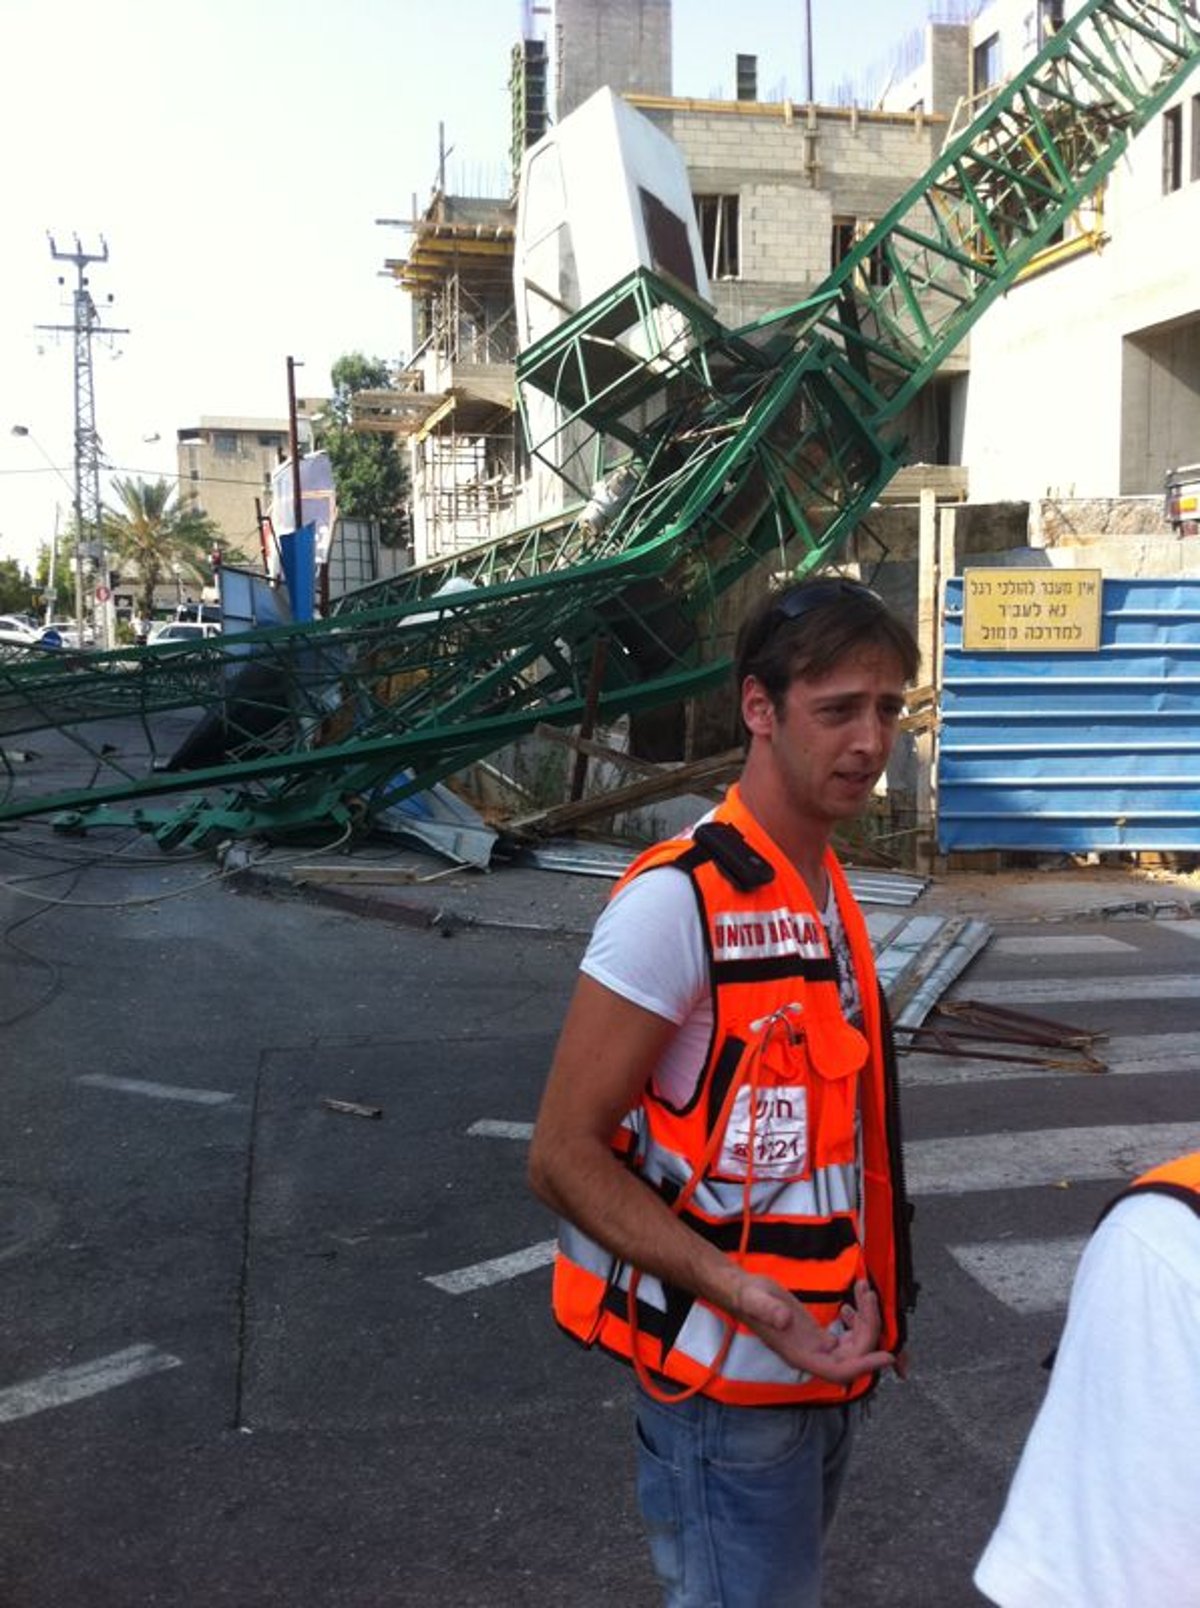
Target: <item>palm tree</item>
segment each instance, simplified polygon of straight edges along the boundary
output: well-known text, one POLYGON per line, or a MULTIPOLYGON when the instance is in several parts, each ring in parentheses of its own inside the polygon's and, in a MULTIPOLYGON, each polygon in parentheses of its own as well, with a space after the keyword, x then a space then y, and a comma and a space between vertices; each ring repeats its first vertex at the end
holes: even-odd
POLYGON ((205 515, 189 508, 182 509, 175 503, 176 489, 166 480, 149 481, 113 477, 112 488, 123 507, 123 512, 104 511, 104 537, 107 545, 119 558, 137 568, 139 587, 139 607, 144 618, 152 617, 156 590, 166 573, 177 567, 199 583, 203 581, 208 568, 211 550, 220 533, 216 524, 205 515))

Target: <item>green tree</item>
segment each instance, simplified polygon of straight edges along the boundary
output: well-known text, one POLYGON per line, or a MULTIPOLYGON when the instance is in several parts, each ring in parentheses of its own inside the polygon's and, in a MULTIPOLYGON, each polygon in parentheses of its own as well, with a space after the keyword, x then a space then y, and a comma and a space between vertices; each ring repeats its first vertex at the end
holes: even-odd
POLYGON ((34 581, 28 571, 22 570, 16 559, 2 559, 0 563, 0 613, 26 613, 31 611, 34 598, 34 581))
POLYGON ((397 547, 407 538, 409 527, 408 504, 409 488, 407 467, 392 435, 351 428, 353 398, 363 390, 391 389, 391 374, 385 361, 355 352, 343 355, 331 367, 332 394, 325 426, 316 444, 329 453, 339 513, 346 517, 375 521, 382 544, 397 547))
POLYGON ((114 555, 137 570, 140 613, 149 618, 153 613, 155 590, 175 564, 193 580, 202 584, 210 573, 210 553, 219 536, 219 528, 210 518, 191 509, 180 509, 175 500, 176 490, 167 480, 147 481, 114 477, 111 484, 122 511, 105 510, 103 524, 105 543, 114 555))

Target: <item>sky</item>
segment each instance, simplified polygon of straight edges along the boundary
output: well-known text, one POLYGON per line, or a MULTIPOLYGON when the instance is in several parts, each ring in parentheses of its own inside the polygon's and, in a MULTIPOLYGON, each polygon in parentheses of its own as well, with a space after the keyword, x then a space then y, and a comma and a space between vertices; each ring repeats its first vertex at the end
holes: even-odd
MULTIPOLYGON (((287 417, 287 356, 295 358, 298 395, 326 395, 331 363, 350 350, 395 362, 407 353, 408 305, 382 264, 406 253, 408 233, 377 220, 411 217, 429 198, 437 174, 440 124, 448 149, 447 188, 456 193, 507 193, 510 47, 523 35, 526 9, 521 0, 67 0, 0 0, 0 59, 7 65, 0 103, 0 147, 5 153, 0 351, 0 556, 28 565, 73 508, 73 339, 36 326, 71 325, 76 268, 51 252, 109 253, 87 271, 102 324, 120 332, 93 339, 95 415, 107 470, 140 478, 175 477, 175 432, 207 415, 287 417)), ((757 54, 760 98, 805 98, 804 0, 673 0, 674 94, 732 98, 736 54, 757 54)), ((829 99, 840 83, 876 76, 905 35, 963 0, 854 0, 852 29, 847 0, 811 0, 816 98, 829 99)))

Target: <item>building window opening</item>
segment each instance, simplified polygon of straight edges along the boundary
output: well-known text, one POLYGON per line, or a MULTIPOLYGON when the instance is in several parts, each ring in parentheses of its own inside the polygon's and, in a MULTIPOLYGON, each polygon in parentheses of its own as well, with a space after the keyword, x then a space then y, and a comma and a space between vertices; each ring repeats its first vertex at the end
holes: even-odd
POLYGON ((887 257, 884 246, 880 244, 870 252, 867 262, 867 278, 870 285, 880 287, 890 284, 893 276, 892 266, 887 257))
POLYGON ((705 264, 710 280, 740 278, 740 219, 739 198, 736 194, 695 197, 696 212, 705 264))
POLYGON ((836 216, 832 219, 830 266, 831 270, 836 269, 840 264, 853 250, 856 237, 856 219, 836 216))
POLYGON ((1001 58, 1000 35, 996 33, 991 35, 974 48, 972 68, 973 76, 973 94, 978 95, 1000 82, 1001 70, 1001 58))
MULTIPOLYGON (((870 220, 835 216, 832 221, 830 266, 833 271, 855 250, 873 226, 870 220)), ((859 268, 867 284, 874 287, 886 286, 893 278, 892 270, 882 243, 872 250, 859 268)))
POLYGON ((1038 13, 1038 49, 1063 27, 1065 9, 1064 0, 1039 0, 1038 13))
POLYGON ((1182 184, 1182 107, 1176 106, 1166 110, 1163 115, 1162 152, 1162 188, 1164 195, 1179 190, 1182 184))

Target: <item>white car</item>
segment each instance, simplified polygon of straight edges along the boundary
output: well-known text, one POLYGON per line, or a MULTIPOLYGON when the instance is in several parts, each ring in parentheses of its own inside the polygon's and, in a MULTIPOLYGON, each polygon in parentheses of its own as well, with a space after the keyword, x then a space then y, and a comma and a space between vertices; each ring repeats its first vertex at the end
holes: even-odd
POLYGON ((26 615, 16 614, 0 614, 0 643, 23 646, 37 646, 43 630, 26 615))
MULTIPOLYGON (((55 620, 47 623, 41 632, 53 632, 59 640, 60 645, 70 648, 76 648, 79 644, 79 630, 75 620, 55 620)), ((83 629, 83 641, 85 646, 94 646, 95 634, 93 627, 85 621, 83 629)))
POLYGON ((168 621, 152 625, 147 645, 157 645, 167 642, 200 640, 222 634, 220 625, 208 622, 184 621, 168 621))

